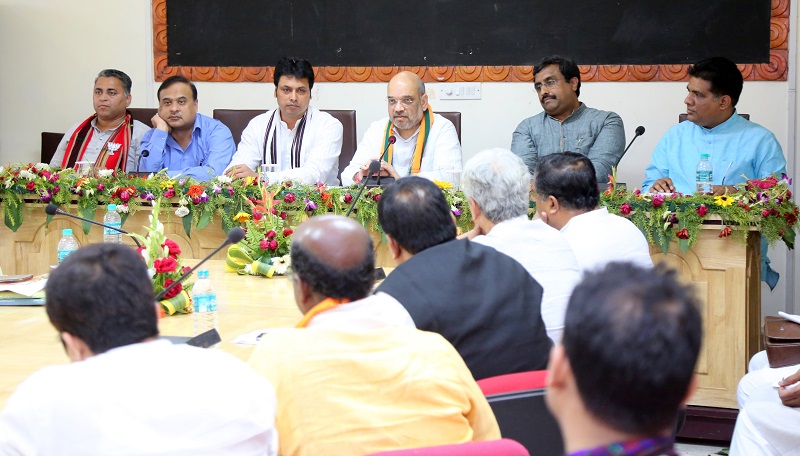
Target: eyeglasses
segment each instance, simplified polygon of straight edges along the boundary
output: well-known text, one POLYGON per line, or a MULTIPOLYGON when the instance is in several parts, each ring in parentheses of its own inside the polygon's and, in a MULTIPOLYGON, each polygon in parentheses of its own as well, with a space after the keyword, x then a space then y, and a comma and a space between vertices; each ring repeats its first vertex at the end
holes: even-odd
POLYGON ((408 107, 413 105, 416 101, 417 100, 411 97, 406 97, 399 99, 394 98, 392 97, 388 97, 387 100, 388 105, 391 107, 395 106, 398 102, 404 106, 404 107, 408 107))
POLYGON ((548 89, 552 89, 557 86, 559 82, 563 80, 564 79, 556 78, 548 78, 542 83, 538 83, 534 84, 535 91, 540 94, 543 85, 545 87, 548 89))

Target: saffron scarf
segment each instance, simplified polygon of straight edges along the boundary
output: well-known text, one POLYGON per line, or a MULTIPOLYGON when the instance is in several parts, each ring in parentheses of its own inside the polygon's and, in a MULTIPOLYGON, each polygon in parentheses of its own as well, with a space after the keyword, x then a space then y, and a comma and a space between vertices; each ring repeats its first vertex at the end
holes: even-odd
POLYGON ((335 308, 344 303, 349 302, 347 299, 341 299, 327 298, 319 303, 307 312, 296 326, 296 328, 306 328, 314 317, 324 312, 335 308))
MULTIPOLYGON (((279 165, 277 153, 277 147, 275 143, 275 137, 277 133, 277 129, 278 123, 273 129, 273 123, 275 116, 279 109, 273 111, 265 131, 264 144, 262 154, 262 164, 267 164, 267 149, 269 144, 271 164, 279 165), (269 141, 270 137, 270 132, 272 132, 271 142, 269 141)), ((297 130, 294 136, 290 150, 291 154, 291 168, 298 168, 301 166, 300 161, 300 155, 308 113, 307 109, 302 118, 298 121, 297 130)))
MULTIPOLYGON (((126 169, 133 130, 133 122, 130 112, 126 112, 125 120, 110 136, 102 148, 94 164, 95 169, 119 169, 125 173, 126 169)), ((95 113, 79 125, 69 140, 62 161, 61 168, 67 168, 74 167, 76 162, 82 161, 87 147, 90 142, 94 130, 91 124, 92 120, 97 117, 95 113)))
MULTIPOLYGON (((416 145, 412 155, 412 159, 409 168, 409 175, 414 175, 419 173, 424 152, 424 150, 434 119, 433 112, 429 104, 425 111, 424 111, 419 133, 418 133, 416 145)), ((393 143, 389 143, 389 137, 395 135, 395 127, 390 118, 385 129, 383 148, 380 151, 386 150, 386 153, 383 155, 382 160, 395 166, 392 161, 393 157, 393 143)))

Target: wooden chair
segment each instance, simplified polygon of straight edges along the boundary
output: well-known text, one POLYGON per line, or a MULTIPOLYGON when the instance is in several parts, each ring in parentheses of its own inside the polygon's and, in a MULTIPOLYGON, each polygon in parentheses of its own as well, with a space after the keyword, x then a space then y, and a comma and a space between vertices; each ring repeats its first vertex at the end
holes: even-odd
POLYGON ((458 135, 459 142, 461 142, 461 112, 435 112, 451 121, 455 127, 458 135))
POLYGON ((213 118, 217 119, 227 126, 231 131, 234 141, 237 146, 241 140, 241 134, 251 120, 257 116, 266 112, 266 110, 247 110, 225 109, 215 109, 213 112, 213 118))
POLYGON ((148 128, 152 128, 152 117, 158 112, 158 108, 128 108, 128 111, 130 111, 133 119, 141 122, 147 126, 148 128))
MULTIPOLYGON (((49 163, 54 155, 58 146, 65 133, 41 132, 41 139, 40 162, 45 163, 49 163)), ((60 165, 60 163, 56 165, 60 165)))

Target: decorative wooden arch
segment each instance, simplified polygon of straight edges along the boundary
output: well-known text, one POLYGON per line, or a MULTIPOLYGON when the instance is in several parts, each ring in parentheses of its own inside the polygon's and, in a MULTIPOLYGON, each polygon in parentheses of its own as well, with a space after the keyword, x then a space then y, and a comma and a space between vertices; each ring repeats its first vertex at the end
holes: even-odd
MULTIPOLYGON (((448 66, 444 67, 319 67, 315 69, 315 81, 320 82, 386 82, 400 70, 410 70, 420 75, 425 82, 531 82, 533 78, 533 66, 448 66)), ((162 81, 172 75, 180 74, 193 81, 226 82, 272 82, 273 67, 204 67, 192 66, 176 67, 167 65, 167 41, 166 0, 152 0, 155 81, 162 81)), ((743 64, 738 67, 747 81, 786 81, 788 74, 788 44, 790 0, 772 0, 772 12, 770 34, 770 62, 765 64, 743 64)), ((682 81, 688 79, 686 75, 687 65, 593 65, 580 67, 583 82, 607 81, 634 82, 682 81)))

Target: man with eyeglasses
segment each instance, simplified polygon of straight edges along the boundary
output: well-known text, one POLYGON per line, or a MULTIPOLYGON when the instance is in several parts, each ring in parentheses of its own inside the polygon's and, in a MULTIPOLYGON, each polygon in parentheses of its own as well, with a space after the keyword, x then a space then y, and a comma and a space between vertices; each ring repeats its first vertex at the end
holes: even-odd
POLYGON ((359 182, 366 176, 369 163, 374 160, 381 160, 381 176, 390 176, 396 179, 410 175, 417 175, 431 179, 440 177, 439 170, 462 169, 461 147, 455 127, 449 120, 433 112, 429 104, 423 81, 415 73, 404 71, 394 76, 388 84, 387 99, 389 117, 372 123, 360 143, 350 164, 342 173, 342 183, 346 186, 359 182), (395 143, 389 138, 395 138, 395 143))
POLYGON ((266 175, 270 182, 293 180, 308 184, 323 183, 338 185, 338 162, 343 139, 343 125, 336 118, 309 105, 312 97, 311 91, 314 85, 314 72, 309 60, 287 57, 278 60, 274 70, 274 93, 278 107, 252 119, 242 133, 238 148, 224 173, 235 179, 258 175, 260 164, 275 164, 277 168, 266 175))
POLYGON ((617 166, 624 152, 625 140, 623 121, 616 113, 589 108, 579 100, 581 81, 578 66, 571 60, 557 56, 551 56, 544 59, 534 69, 534 87, 544 112, 524 120, 519 124, 512 137, 511 150, 525 161, 531 174, 535 173, 538 159, 546 155, 568 151, 576 152, 586 156, 591 160, 595 168, 598 183, 605 183, 612 172, 612 168, 617 166))
POLYGON ((646 168, 642 191, 696 193, 696 170, 701 154, 708 154, 713 167, 713 192, 718 195, 735 189, 731 186, 749 179, 768 177, 772 173, 780 174, 786 172, 786 161, 781 148, 774 134, 765 128, 738 115, 735 108, 743 88, 743 77, 736 64, 725 57, 713 57, 696 63, 688 68, 687 96, 684 101, 688 120, 670 128, 653 151, 651 164, 646 168))

